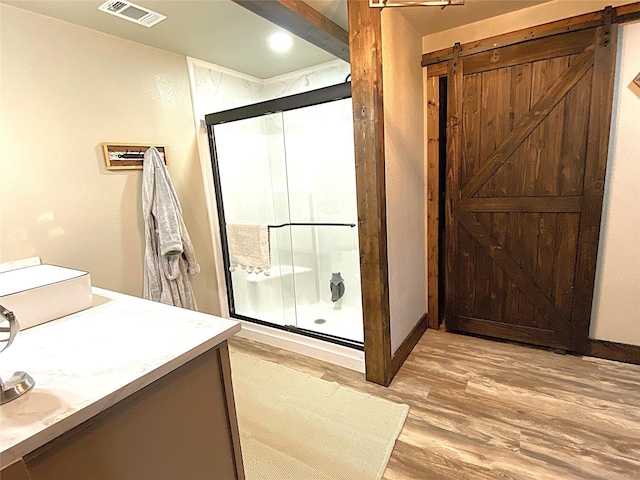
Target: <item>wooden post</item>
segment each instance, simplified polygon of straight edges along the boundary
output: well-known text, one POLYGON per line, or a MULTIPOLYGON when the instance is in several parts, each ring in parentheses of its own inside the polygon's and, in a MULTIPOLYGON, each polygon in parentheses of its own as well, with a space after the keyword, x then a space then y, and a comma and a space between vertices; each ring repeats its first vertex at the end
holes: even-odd
POLYGON ((370 8, 368 2, 360 0, 348 0, 350 50, 356 172, 356 184, 358 208, 361 276, 363 303, 366 379, 387 386, 391 380, 391 353, 386 213, 384 123, 382 69, 382 54, 381 11, 376 8, 370 8))

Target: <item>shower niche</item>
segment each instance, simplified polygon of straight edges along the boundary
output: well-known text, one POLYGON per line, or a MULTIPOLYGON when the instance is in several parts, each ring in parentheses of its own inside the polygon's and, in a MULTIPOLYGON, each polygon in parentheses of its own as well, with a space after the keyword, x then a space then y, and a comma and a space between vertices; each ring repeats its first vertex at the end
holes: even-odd
POLYGON ((231 317, 291 331, 363 350, 363 327, 358 238, 352 108, 350 82, 329 87, 207 115, 206 120, 210 144, 229 309, 231 317))

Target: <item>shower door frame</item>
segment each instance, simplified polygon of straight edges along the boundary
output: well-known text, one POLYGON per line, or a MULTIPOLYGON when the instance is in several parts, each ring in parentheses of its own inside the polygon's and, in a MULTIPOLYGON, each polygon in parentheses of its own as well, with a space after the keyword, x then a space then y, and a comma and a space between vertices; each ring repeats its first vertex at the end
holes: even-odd
MULTIPOLYGON (((278 329, 287 331, 359 350, 364 352, 364 343, 289 325, 282 326, 236 313, 232 277, 230 270, 229 245, 227 235, 217 151, 215 143, 214 126, 225 123, 264 116, 351 98, 351 82, 345 82, 340 84, 240 107, 206 115, 205 119, 211 156, 213 179, 218 216, 219 229, 226 289, 227 301, 230 317, 278 329)), ((344 226, 356 227, 352 223, 344 226)), ((321 222, 315 225, 326 225, 321 222)))

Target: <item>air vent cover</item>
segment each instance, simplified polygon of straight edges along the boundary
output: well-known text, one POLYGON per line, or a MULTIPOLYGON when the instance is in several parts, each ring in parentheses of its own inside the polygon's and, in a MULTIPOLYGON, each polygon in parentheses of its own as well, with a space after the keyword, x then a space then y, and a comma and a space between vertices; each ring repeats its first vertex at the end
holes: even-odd
POLYGON ((152 26, 167 18, 166 16, 150 10, 131 2, 120 0, 108 1, 98 7, 99 10, 139 24, 148 27, 152 26))

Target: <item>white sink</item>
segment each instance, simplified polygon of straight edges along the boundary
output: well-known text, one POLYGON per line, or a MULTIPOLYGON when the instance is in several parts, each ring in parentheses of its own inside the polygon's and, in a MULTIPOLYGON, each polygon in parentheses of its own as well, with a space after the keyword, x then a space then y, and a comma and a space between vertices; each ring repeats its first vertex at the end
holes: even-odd
POLYGON ((51 265, 34 265, 0 273, 0 304, 13 312, 19 323, 22 330, 89 308, 92 304, 91 282, 89 273, 82 271, 51 265))

